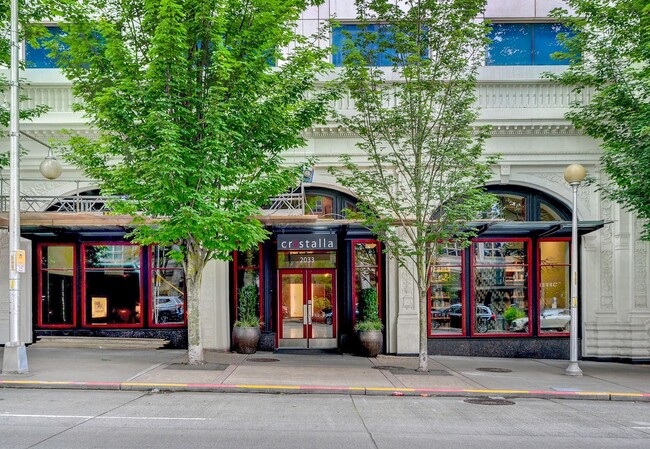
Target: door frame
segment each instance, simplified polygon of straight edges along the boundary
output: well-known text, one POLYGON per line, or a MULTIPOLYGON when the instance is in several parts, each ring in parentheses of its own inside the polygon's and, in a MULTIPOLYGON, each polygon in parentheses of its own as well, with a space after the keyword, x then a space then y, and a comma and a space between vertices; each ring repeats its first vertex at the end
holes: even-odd
POLYGON ((277 325, 277 336, 276 347, 281 348, 336 348, 338 344, 337 341, 337 301, 336 268, 288 268, 286 269, 278 269, 277 325), (307 307, 307 317, 303 316, 303 338, 283 338, 283 330, 282 295, 283 291, 282 274, 299 274, 303 276, 303 307, 307 307), (312 302, 312 275, 317 275, 320 274, 331 274, 332 278, 332 338, 313 338, 313 326, 311 318, 311 314, 308 302, 312 302))

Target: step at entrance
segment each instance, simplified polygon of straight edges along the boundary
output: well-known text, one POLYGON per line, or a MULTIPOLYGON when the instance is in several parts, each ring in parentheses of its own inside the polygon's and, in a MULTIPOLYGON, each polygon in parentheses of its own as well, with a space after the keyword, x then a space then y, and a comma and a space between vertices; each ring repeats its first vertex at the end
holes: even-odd
POLYGON ((146 338, 121 338, 99 337, 54 336, 39 336, 33 346, 40 348, 78 348, 101 349, 160 349, 170 342, 164 339, 146 338))

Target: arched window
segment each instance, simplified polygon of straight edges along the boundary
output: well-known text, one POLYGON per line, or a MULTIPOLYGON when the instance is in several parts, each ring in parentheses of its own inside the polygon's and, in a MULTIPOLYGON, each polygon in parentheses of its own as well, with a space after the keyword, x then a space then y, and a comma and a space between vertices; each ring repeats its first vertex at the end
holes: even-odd
POLYGON ((486 187, 487 191, 495 196, 496 200, 490 209, 481 214, 481 218, 498 220, 485 227, 465 250, 454 251, 451 243, 432 272, 433 282, 429 301, 429 335, 437 337, 450 336, 509 336, 516 337, 566 334, 568 326, 566 310, 568 306, 569 278, 568 274, 570 234, 566 234, 564 223, 571 220, 571 209, 560 201, 544 193, 526 187, 496 185, 486 187))

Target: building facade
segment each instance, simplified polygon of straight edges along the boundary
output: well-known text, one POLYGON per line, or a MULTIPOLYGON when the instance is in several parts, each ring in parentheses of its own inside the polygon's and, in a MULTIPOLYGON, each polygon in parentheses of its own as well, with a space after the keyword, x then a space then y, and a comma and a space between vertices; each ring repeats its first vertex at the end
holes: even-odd
MULTIPOLYGON (((435 354, 568 358, 568 318, 571 188, 563 179, 564 167, 577 162, 585 166, 590 175, 601 181, 598 143, 577 131, 564 117, 572 100, 589 101, 589 91, 578 94, 541 78, 543 72, 564 70, 564 62, 549 58, 558 49, 555 35, 563 29, 548 18, 549 10, 562 5, 562 0, 488 0, 485 17, 493 22, 493 42, 477 82, 477 99, 481 114, 477 124, 493 126, 485 150, 502 155, 486 188, 500 197, 492 216, 504 220, 483 229, 468 249, 449 245, 436 270, 428 308, 429 352, 435 354)), ((367 288, 378 292, 387 354, 417 354, 419 310, 414 286, 405 271, 381 251, 381 243, 364 229, 344 219, 344 209, 355 205, 354 195, 338 184, 326 169, 340 165, 340 154, 358 155, 356 136, 333 123, 304 130, 308 145, 285 156, 290 164, 317 160, 298 192, 275 200, 263 219, 273 236, 254 251, 235 254, 232 262, 210 262, 204 274, 201 308, 203 342, 205 349, 229 350, 237 301, 244 288, 253 288, 259 297, 263 328, 262 349, 311 348, 354 350, 358 300, 367 288)), ((135 246, 126 241, 124 223, 105 220, 101 196, 92 180, 85 180, 76 168, 65 166, 62 177, 52 182, 39 178, 38 167, 48 149, 42 144, 65 128, 81 133, 92 133, 79 113, 73 112, 70 84, 36 49, 27 49, 26 57, 38 66, 25 70, 31 104, 48 104, 51 110, 33 122, 21 123, 21 144, 27 151, 21 162, 22 234, 30 258, 23 282, 24 339, 29 343, 38 335, 100 335, 165 338, 179 348, 187 343, 182 270, 167 257, 165 248, 135 246), (59 218, 43 220, 43 211, 50 211, 59 218)), ((602 197, 593 187, 583 186, 579 189, 580 253, 579 335, 582 358, 650 361, 649 246, 640 240, 641 225, 634 215, 602 197)), ((300 32, 311 35, 323 20, 336 16, 345 28, 355 29, 353 1, 330 0, 305 12, 299 23, 300 32)), ((5 287, 0 293, 0 338, 7 340, 8 294, 5 287)), ((2 172, 2 211, 7 211, 8 171, 2 172)), ((344 96, 335 106, 339 112, 352 112, 352 102, 344 96)), ((1 260, 7 260, 7 238, 2 234, 1 260)), ((340 63, 340 55, 333 55, 333 64, 340 63)), ((0 285, 7 285, 5 269, 0 285)), ((341 37, 334 33, 328 45, 341 37)))

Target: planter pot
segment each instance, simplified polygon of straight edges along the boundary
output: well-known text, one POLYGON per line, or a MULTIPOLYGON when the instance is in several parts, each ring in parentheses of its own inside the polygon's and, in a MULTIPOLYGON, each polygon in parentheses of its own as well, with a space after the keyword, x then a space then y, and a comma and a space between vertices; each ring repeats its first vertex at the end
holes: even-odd
POLYGON ((257 347, 260 337, 260 331, 259 327, 242 327, 234 326, 232 334, 232 338, 233 350, 242 354, 252 354, 256 352, 257 347))
POLYGON ((370 330, 368 331, 358 331, 357 333, 360 347, 362 355, 369 357, 375 357, 382 352, 383 342, 383 335, 381 330, 370 330))

